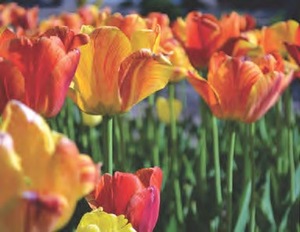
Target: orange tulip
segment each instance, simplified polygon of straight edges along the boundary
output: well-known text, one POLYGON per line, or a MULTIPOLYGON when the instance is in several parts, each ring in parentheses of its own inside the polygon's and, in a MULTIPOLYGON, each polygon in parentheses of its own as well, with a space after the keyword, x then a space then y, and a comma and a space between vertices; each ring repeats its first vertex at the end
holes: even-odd
POLYGON ((85 35, 78 35, 66 28, 56 28, 36 38, 18 37, 7 29, 0 31, 0 91, 1 95, 0 104, 0 114, 8 100, 12 99, 16 99, 21 101, 39 113, 47 117, 55 116, 60 110, 63 105, 68 89, 79 61, 80 53, 76 47, 88 41, 85 35))
POLYGON ((0 160, 1 164, 0 175, 5 178, 0 178, 0 231, 53 231, 58 229, 68 222, 76 206, 77 200, 92 191, 95 185, 98 174, 97 168, 89 157, 85 155, 80 155, 75 144, 64 136, 55 132, 50 130, 44 119, 20 102, 13 100, 8 103, 2 116, 2 121, 0 125, 0 160))
POLYGON ((291 43, 295 43, 295 42, 297 38, 297 31, 299 27, 299 23, 293 20, 287 20, 289 21, 284 21, 278 22, 268 27, 266 27, 262 28, 261 45, 264 49, 265 53, 270 53, 276 51, 282 54, 282 55, 286 55, 286 50, 284 46, 284 42, 291 43))
POLYGON ((120 13, 116 13, 107 18, 105 26, 113 26, 117 27, 130 39, 132 34, 136 31, 138 30, 147 29, 147 26, 145 21, 142 17, 137 14, 131 14, 124 16, 123 17, 120 13))
POLYGON ((105 212, 120 215, 125 215, 125 216, 137 231, 144 232, 152 232, 158 219, 160 200, 160 190, 162 182, 162 170, 157 167, 152 168, 145 168, 138 170, 135 174, 127 173, 117 172, 112 176, 109 174, 104 174, 94 190, 87 198, 90 205, 93 209, 102 207, 105 212))
MULTIPOLYGON (((130 40, 119 28, 106 26, 95 29, 90 35, 90 42, 80 48, 81 54, 80 61, 74 79, 74 86, 69 90, 69 95, 82 111, 91 114, 112 115, 128 111, 134 105, 154 92, 163 88, 168 83, 171 72, 168 61, 161 55, 156 55, 152 53, 150 49, 134 50, 130 40)), ((148 35, 150 33, 144 32, 148 35)))
POLYGON ((187 15, 185 24, 181 24, 181 26, 174 26, 174 29, 180 29, 180 31, 174 33, 179 37, 178 39, 183 43, 191 62, 195 68, 201 68, 206 67, 212 54, 220 49, 225 43, 228 39, 240 36, 240 25, 239 16, 236 12, 231 13, 229 17, 225 17, 221 20, 219 20, 210 14, 203 14, 199 12, 193 11, 187 15), (182 34, 182 26, 185 26, 185 37, 180 37, 182 34))
POLYGON ((220 118, 238 120, 249 123, 257 120, 261 117, 274 105, 278 98, 292 80, 293 76, 292 72, 286 75, 281 71, 281 63, 272 55, 266 55, 256 60, 256 63, 241 57, 230 57, 221 52, 213 55, 210 62, 207 81, 195 73, 189 72, 189 81, 209 106, 215 116, 220 118))

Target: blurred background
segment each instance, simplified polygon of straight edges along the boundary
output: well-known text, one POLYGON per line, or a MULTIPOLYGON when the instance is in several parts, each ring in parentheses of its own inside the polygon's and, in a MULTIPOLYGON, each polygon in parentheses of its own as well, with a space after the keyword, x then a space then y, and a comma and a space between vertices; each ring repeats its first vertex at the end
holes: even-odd
MULTIPOLYGON (((40 13, 41 18, 47 17, 52 14, 57 14, 63 11, 75 11, 77 7, 86 4, 97 4, 102 7, 110 7, 113 13, 117 11, 123 14, 135 12, 145 15, 149 12, 158 11, 168 14, 171 19, 174 19, 179 16, 185 16, 188 11, 197 10, 208 13, 212 13, 217 16, 223 13, 229 12, 233 10, 243 13, 249 13, 257 19, 258 26, 266 25, 279 20, 291 19, 300 20, 300 0, 263 0, 212 0, 25 0, 17 0, 16 2, 21 5, 27 7, 38 6, 41 8, 40 13)), ((0 0, 0 3, 6 3, 11 1, 0 0)))

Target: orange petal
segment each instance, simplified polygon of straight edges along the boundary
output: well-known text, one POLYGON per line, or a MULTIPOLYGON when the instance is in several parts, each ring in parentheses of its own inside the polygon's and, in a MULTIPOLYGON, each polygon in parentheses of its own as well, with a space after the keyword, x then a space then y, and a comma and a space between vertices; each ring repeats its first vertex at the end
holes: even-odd
POLYGON ((42 36, 48 37, 55 36, 59 37, 62 41, 65 47, 65 51, 69 51, 87 43, 88 43, 89 39, 88 35, 84 34, 74 34, 76 33, 68 28, 69 27, 63 26, 60 27, 56 26, 58 27, 54 27, 46 31, 42 36))
POLYGON ((262 73, 258 66, 252 62, 247 61, 243 61, 238 58, 232 58, 227 56, 223 53, 216 53, 211 59, 209 69, 208 77, 208 81, 214 88, 217 93, 220 100, 220 104, 221 112, 215 111, 212 109, 214 114, 218 117, 224 118, 239 119, 244 119, 246 111, 247 103, 250 93, 252 87, 260 77, 262 73))
POLYGON ((150 95, 155 92, 165 87, 168 82, 170 77, 172 74, 172 70, 167 61, 164 57, 160 55, 156 55, 152 54, 149 50, 143 49, 132 54, 123 61, 121 66, 119 76, 120 74, 120 93, 122 100, 122 111, 128 111, 131 107, 150 95))
POLYGON ((201 77, 195 72, 193 72, 189 71, 188 74, 187 78, 188 80, 199 95, 203 98, 206 103, 210 108, 210 109, 219 114, 221 110, 220 105, 220 100, 218 95, 216 91, 213 87, 208 81, 201 77))

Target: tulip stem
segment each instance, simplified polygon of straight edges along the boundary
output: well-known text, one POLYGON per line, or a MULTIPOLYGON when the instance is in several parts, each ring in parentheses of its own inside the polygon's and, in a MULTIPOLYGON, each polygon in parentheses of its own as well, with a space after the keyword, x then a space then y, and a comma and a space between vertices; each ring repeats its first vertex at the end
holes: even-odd
POLYGON ((287 127, 288 139, 287 137, 288 143, 288 150, 287 148, 288 154, 288 159, 290 176, 290 200, 292 204, 296 200, 295 187, 295 165, 294 161, 293 142, 293 132, 294 120, 293 116, 294 116, 293 112, 292 103, 292 98, 290 90, 287 90, 283 96, 284 98, 286 109, 287 127))
POLYGON ((217 120, 215 116, 212 116, 212 120, 213 138, 214 158, 215 177, 216 196, 217 200, 217 204, 220 206, 222 203, 222 193, 221 180, 220 169, 219 150, 218 128, 217 121, 217 120))
POLYGON ((174 83, 170 83, 168 88, 169 92, 170 115, 171 133, 171 165, 172 175, 174 179, 173 181, 175 194, 175 200, 177 216, 179 223, 182 224, 184 219, 183 218, 183 213, 181 197, 181 191, 178 178, 179 169, 178 164, 178 157, 177 136, 177 127, 175 115, 175 109, 174 105, 175 97, 175 85, 174 83))
POLYGON ((104 145, 103 143, 104 150, 104 154, 106 158, 107 170, 109 174, 113 174, 113 121, 112 117, 106 116, 104 116, 103 118, 104 134, 103 132, 104 138, 104 145))
POLYGON ((227 208, 228 224, 227 231, 230 232, 232 231, 232 202, 233 184, 233 163, 234 159, 235 141, 235 130, 233 127, 231 132, 230 139, 230 151, 228 156, 227 167, 227 208))
POLYGON ((254 147, 255 127, 255 123, 251 123, 249 126, 249 145, 250 147, 249 151, 249 155, 251 167, 251 189, 250 208, 250 232, 254 232, 255 231, 256 217, 255 195, 255 183, 256 179, 255 174, 255 166, 254 151, 254 147))
POLYGON ((153 94, 148 97, 148 101, 149 105, 147 115, 147 140, 150 150, 152 150, 153 154, 152 154, 154 166, 160 166, 159 155, 159 149, 158 145, 157 136, 156 137, 157 131, 155 125, 155 121, 153 115, 153 110, 155 106, 155 94, 153 94))

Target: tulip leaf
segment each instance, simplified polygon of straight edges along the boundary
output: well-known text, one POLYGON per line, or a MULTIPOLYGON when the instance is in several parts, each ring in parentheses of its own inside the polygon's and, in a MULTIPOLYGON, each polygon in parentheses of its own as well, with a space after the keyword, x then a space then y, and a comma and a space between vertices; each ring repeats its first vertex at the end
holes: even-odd
POLYGON ((270 190, 271 190, 270 172, 269 170, 266 174, 266 183, 265 183, 263 195, 260 204, 260 206, 263 213, 267 218, 272 227, 272 231, 276 229, 276 223, 274 217, 272 205, 271 198, 270 190))
POLYGON ((249 181, 242 195, 242 204, 238 219, 234 229, 234 232, 245 231, 246 225, 248 221, 249 215, 249 209, 251 194, 251 181, 249 181))

